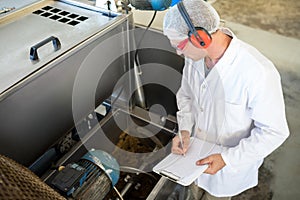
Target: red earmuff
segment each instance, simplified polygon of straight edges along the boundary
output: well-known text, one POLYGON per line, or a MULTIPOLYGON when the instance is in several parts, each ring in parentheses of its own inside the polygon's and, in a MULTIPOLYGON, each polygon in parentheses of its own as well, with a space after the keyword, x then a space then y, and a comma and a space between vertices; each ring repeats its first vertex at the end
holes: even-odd
POLYGON ((206 48, 210 45, 212 40, 211 36, 205 28, 201 27, 194 27, 194 26, 184 6, 182 1, 177 4, 178 9, 180 13, 187 25, 189 29, 190 30, 188 34, 190 42, 196 47, 199 48, 206 48))
POLYGON ((204 28, 200 27, 195 27, 196 31, 197 32, 191 33, 193 32, 189 32, 189 39, 190 41, 195 47, 200 48, 206 48, 211 44, 212 40, 211 36, 204 28))

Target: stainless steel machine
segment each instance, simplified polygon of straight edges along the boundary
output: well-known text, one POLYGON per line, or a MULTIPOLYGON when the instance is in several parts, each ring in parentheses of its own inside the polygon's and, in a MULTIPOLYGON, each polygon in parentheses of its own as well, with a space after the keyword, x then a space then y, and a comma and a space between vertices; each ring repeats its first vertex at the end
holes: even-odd
POLYGON ((83 199, 154 199, 163 194, 160 190, 163 184, 172 184, 151 172, 153 165, 169 152, 170 142, 177 128, 175 115, 176 111, 175 94, 180 84, 180 73, 184 60, 173 52, 167 40, 159 31, 152 30, 145 32, 144 27, 135 27, 130 13, 123 14, 100 8, 94 6, 95 1, 85 0, 63 0, 59 1, 45 0, 28 0, 21 3, 14 1, 1 1, 0 7, 4 8, 0 15, 0 39, 2 44, 0 62, 0 154, 12 159, 31 171, 50 187, 57 191, 64 198, 83 199), (143 85, 144 107, 137 106, 135 97, 140 88, 136 86, 138 77, 143 85), (138 47, 139 66, 133 61, 138 47), (111 164, 114 159, 117 164, 111 164))

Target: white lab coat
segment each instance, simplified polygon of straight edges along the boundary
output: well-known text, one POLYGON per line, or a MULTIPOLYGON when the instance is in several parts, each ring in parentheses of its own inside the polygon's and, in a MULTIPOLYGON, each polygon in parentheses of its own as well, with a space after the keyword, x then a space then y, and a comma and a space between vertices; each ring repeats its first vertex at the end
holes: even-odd
POLYGON ((226 34, 230 34, 233 38, 228 48, 222 57, 210 72, 206 78, 204 76, 204 59, 195 62, 188 58, 185 59, 185 64, 181 86, 177 94, 177 102, 179 110, 177 116, 179 126, 179 130, 186 130, 193 132, 199 137, 223 146, 224 150, 221 155, 226 164, 226 166, 214 175, 203 174, 197 179, 196 184, 210 193, 215 196, 233 196, 238 194, 245 190, 255 186, 258 182, 258 169, 262 163, 264 158, 281 145, 289 135, 289 131, 285 114, 285 108, 281 85, 280 75, 272 63, 254 48, 238 39, 227 29, 222 29, 226 34))

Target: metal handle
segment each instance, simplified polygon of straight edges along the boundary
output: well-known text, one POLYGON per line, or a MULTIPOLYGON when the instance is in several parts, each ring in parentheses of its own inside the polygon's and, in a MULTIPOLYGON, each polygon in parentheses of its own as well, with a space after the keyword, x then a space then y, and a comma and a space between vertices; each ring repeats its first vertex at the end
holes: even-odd
POLYGON ((30 48, 30 59, 33 60, 38 60, 39 58, 38 59, 38 54, 37 52, 38 48, 39 48, 51 41, 52 41, 53 45, 55 51, 59 50, 61 48, 61 44, 58 38, 53 36, 50 36, 50 37, 42 41, 35 45, 30 48))

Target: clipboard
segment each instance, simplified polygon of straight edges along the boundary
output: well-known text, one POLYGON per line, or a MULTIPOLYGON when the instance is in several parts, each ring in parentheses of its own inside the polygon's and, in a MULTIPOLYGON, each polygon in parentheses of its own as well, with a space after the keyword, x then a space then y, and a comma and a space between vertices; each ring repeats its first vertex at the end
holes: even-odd
POLYGON ((191 184, 207 169, 208 165, 197 166, 196 163, 197 160, 207 157, 209 155, 222 152, 222 147, 219 145, 211 143, 192 137, 191 140, 190 146, 185 156, 171 153, 156 165, 153 169, 154 172, 168 178, 168 179, 184 186, 187 186, 191 184))

